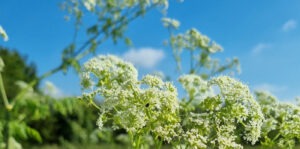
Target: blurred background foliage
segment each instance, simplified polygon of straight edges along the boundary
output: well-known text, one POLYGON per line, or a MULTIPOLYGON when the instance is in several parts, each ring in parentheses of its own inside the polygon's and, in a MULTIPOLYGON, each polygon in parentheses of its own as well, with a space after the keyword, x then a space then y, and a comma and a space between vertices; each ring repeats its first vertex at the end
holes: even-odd
MULTIPOLYGON (((16 85, 16 80, 21 80, 27 83, 28 83, 36 79, 37 79, 36 70, 37 72, 36 67, 34 63, 28 63, 26 57, 21 55, 15 50, 9 49, 4 47, 0 47, 0 54, 4 62, 5 66, 3 71, 2 74, 4 85, 6 88, 6 93, 9 99, 15 98, 16 92, 17 94, 20 90, 17 84, 16 85)), ((35 91, 36 90, 39 84, 38 82, 34 87, 35 91)), ((0 98, 2 103, 2 95, 0 98)))
MULTIPOLYGON (((107 129, 107 131, 100 132, 95 124, 98 115, 96 109, 87 108, 88 105, 79 101, 76 97, 55 98, 45 94, 38 89, 38 83, 30 88, 23 96, 23 98, 14 102, 14 108, 9 114, 9 125, 6 126, 7 114, 2 100, 1 98, 0 111, 0 148, 4 148, 5 135, 9 136, 9 142, 13 144, 11 148, 18 148, 20 143, 25 148, 30 148, 33 144, 37 145, 48 144, 69 144, 66 142, 75 142, 79 144, 106 142, 113 142, 111 130, 107 129)), ((25 56, 23 56, 16 51, 1 47, 0 52, 1 57, 5 65, 2 75, 4 84, 7 94, 8 99, 13 99, 22 88, 26 88, 31 81, 37 79, 36 68, 34 63, 28 63, 25 56)))

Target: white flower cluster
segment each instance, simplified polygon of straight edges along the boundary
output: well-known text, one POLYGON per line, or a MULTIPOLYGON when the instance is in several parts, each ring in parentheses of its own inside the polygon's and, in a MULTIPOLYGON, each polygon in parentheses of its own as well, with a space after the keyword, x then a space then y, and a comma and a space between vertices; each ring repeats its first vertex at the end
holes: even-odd
POLYGON ((300 108, 296 105, 285 103, 279 103, 276 98, 269 93, 259 91, 255 93, 258 101, 260 104, 266 120, 264 122, 262 129, 262 145, 272 147, 276 146, 282 148, 294 148, 296 139, 300 139, 300 108))
POLYGON ((209 87, 206 81, 199 76, 194 74, 190 74, 188 75, 182 75, 179 79, 179 81, 186 92, 187 92, 188 96, 187 98, 191 100, 195 100, 198 103, 202 100, 208 97, 208 96, 212 96, 214 94, 212 88, 209 87))
POLYGON ((169 18, 163 18, 160 20, 162 20, 164 27, 169 28, 170 27, 176 29, 178 29, 180 25, 180 22, 178 20, 169 18))
POLYGON ((97 5, 96 0, 84 0, 83 3, 83 4, 86 8, 86 9, 90 11, 94 11, 94 10, 96 6, 97 5))
POLYGON ((232 148, 236 149, 240 149, 244 148, 241 146, 243 145, 237 144, 235 140, 236 140, 237 136, 233 135, 234 131, 237 129, 236 126, 232 125, 217 125, 217 137, 215 142, 212 143, 218 143, 218 148, 223 149, 232 148))
MULTIPOLYGON (((195 129, 199 132, 198 135, 203 136, 198 140, 191 140, 191 138, 185 138, 187 142, 203 142, 203 138, 207 137, 206 146, 214 146, 220 148, 243 148, 236 140, 243 139, 253 144, 259 139, 261 126, 263 123, 263 115, 259 106, 252 96, 247 86, 235 80, 225 76, 214 78, 207 82, 194 75, 185 75, 181 81, 184 88, 189 92, 204 92, 211 90, 211 87, 216 85, 219 89, 220 93, 214 96, 208 96, 200 101, 195 112, 189 114, 189 122, 184 126, 189 130, 185 133, 190 133, 190 131, 195 129), (201 82, 201 88, 197 85, 201 82), (237 134, 240 132, 245 132, 242 134, 237 134), (206 88, 202 86, 206 84, 206 88)), ((191 143, 190 146, 194 146, 191 143)), ((197 137, 193 138, 197 139, 197 137)))
POLYGON ((220 89, 220 94, 215 97, 223 99, 222 107, 219 112, 221 116, 219 119, 224 122, 228 124, 232 123, 236 125, 237 124, 242 124, 245 128, 244 140, 249 141, 253 144, 259 139, 261 126, 262 126, 264 118, 259 105, 255 100, 251 94, 248 87, 240 82, 228 77, 224 76, 222 77, 218 77, 213 79, 208 83, 211 85, 217 85, 220 89))
POLYGON ((209 147, 222 148, 242 148, 241 141, 247 142, 254 144, 258 141, 261 135, 265 135, 274 130, 280 133, 280 140, 278 146, 283 146, 292 145, 295 138, 299 138, 300 130, 300 110, 289 105, 281 104, 277 106, 272 106, 273 99, 266 96, 260 96, 259 101, 262 104, 272 105, 262 109, 260 105, 255 101, 247 86, 236 80, 229 77, 223 76, 217 77, 207 81, 196 75, 185 75, 180 77, 179 81, 187 93, 186 99, 179 102, 176 88, 169 82, 164 82, 159 77, 152 75, 146 75, 139 80, 137 71, 132 64, 126 62, 114 56, 109 55, 107 56, 100 56, 93 58, 84 64, 83 70, 81 76, 81 83, 85 92, 81 98, 93 105, 95 97, 99 97, 103 99, 100 109, 100 115, 97 124, 101 130, 105 126, 106 122, 112 123, 114 129, 124 128, 128 133, 135 148, 140 148, 139 140, 143 137, 151 135, 155 142, 162 141, 186 148, 205 148, 209 147), (265 121, 262 111, 269 113, 272 117, 267 115, 265 121), (187 110, 189 105, 193 106, 194 108, 187 110), (277 108, 275 114, 271 111, 277 108), (217 87, 216 94, 213 90, 217 87))
POLYGON ((177 89, 169 82, 164 82, 158 77, 150 75, 145 75, 139 82, 136 69, 130 64, 110 55, 108 56, 100 56, 92 59, 85 63, 82 75, 82 85, 86 92, 83 96, 83 99, 87 99, 89 101, 93 100, 96 95, 100 95, 104 99, 101 109, 100 116, 97 122, 98 126, 102 128, 105 122, 109 120, 113 121, 114 127, 117 128, 123 128, 132 134, 154 133, 155 137, 160 137, 166 141, 170 142, 172 138, 178 135, 175 131, 180 126, 179 123, 178 110, 179 106, 177 96, 177 89))
POLYGON ((188 130, 183 136, 186 140, 187 141, 186 144, 192 148, 196 148, 194 149, 200 148, 198 149, 202 148, 204 148, 202 149, 207 148, 207 138, 206 136, 202 136, 198 129, 190 129, 192 130, 188 130))
POLYGON ((174 47, 178 47, 180 49, 188 49, 193 51, 194 50, 198 48, 203 50, 209 53, 214 53, 219 52, 223 50, 222 47, 213 41, 210 40, 207 36, 200 33, 197 29, 193 28, 189 30, 184 34, 180 34, 176 36, 172 37, 171 41, 174 46, 174 47))
POLYGON ((229 72, 233 73, 235 71, 239 72, 239 62, 237 58, 229 59, 228 58, 224 64, 220 63, 219 59, 211 57, 216 53, 223 51, 223 48, 215 42, 210 39, 205 35, 204 35, 194 28, 188 30, 182 34, 173 35, 172 30, 170 29, 176 28, 178 25, 175 20, 166 18, 162 20, 164 24, 170 31, 171 35, 169 43, 173 51, 173 55, 176 61, 177 69, 181 70, 181 59, 183 58, 182 53, 189 53, 190 57, 190 67, 189 74, 198 74, 202 76, 202 78, 207 79, 211 76, 214 76, 223 72, 232 69, 236 69, 229 72))
POLYGON ((113 9, 111 8, 118 9, 116 8, 123 9, 127 7, 131 7, 139 5, 142 7, 145 7, 153 5, 161 5, 165 7, 166 8, 168 8, 168 0, 109 0, 111 1, 103 0, 82 0, 82 2, 85 8, 89 11, 95 11, 96 9, 96 7, 102 7, 107 9, 108 8, 113 9))

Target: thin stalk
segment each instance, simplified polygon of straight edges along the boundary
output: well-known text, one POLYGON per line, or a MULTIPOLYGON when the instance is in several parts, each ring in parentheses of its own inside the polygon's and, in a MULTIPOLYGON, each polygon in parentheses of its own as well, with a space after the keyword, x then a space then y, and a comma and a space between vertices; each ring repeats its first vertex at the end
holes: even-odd
POLYGON ((194 58, 194 54, 192 50, 190 52, 190 74, 194 74, 194 70, 195 72, 194 67, 194 63, 193 65, 194 61, 193 63, 194 58))
POLYGON ((135 145, 134 144, 134 139, 132 134, 129 130, 128 132, 129 137, 131 144, 131 145, 133 149, 135 145))
POLYGON ((136 143, 136 149, 140 149, 141 147, 140 148, 141 143, 140 145, 141 137, 138 135, 136 139, 137 140, 136 143))
POLYGON ((172 43, 173 32, 172 31, 171 27, 168 27, 168 31, 170 39, 169 40, 172 51, 172 54, 177 66, 176 65, 177 69, 177 72, 178 70, 179 74, 182 74, 180 61, 178 61, 177 56, 178 58, 178 54, 176 54, 180 52, 176 51, 178 52, 175 51, 176 49, 172 43))
POLYGON ((155 142, 156 149, 161 149, 162 145, 162 141, 160 140, 156 137, 155 142))
POLYGON ((97 110, 101 110, 101 109, 93 100, 92 102, 91 100, 90 105, 94 106, 97 110))
POLYGON ((38 78, 38 80, 43 80, 43 79, 48 77, 58 72, 63 69, 63 64, 60 64, 59 66, 45 73, 38 78))
POLYGON ((7 110, 11 110, 12 108, 12 107, 9 103, 6 93, 4 86, 4 85, 1 73, 0 71, 0 88, 2 96, 3 101, 5 105, 5 107, 7 110))
POLYGON ((5 149, 9 149, 10 148, 9 145, 10 131, 10 126, 9 128, 10 120, 10 110, 9 112, 7 108, 5 111, 5 118, 4 133, 5 148, 5 149))
POLYGON ((7 97, 3 81, 1 71, 0 73, 0 88, 2 96, 3 101, 5 106, 5 117, 4 134, 4 140, 6 144, 5 147, 5 149, 8 149, 9 147, 9 141, 10 133, 9 128, 10 130, 9 126, 10 120, 10 112, 12 109, 12 107, 9 102, 7 97))
POLYGON ((278 133, 272 140, 274 142, 277 138, 278 140, 278 137, 282 134, 278 133))

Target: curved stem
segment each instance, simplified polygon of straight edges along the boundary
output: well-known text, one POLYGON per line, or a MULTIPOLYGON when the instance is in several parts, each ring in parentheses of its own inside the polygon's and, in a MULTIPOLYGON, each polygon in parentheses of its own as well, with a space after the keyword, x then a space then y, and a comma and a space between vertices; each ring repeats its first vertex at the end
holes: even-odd
POLYGON ((0 73, 0 88, 2 96, 3 101, 5 106, 5 117, 4 134, 4 140, 6 144, 5 147, 5 149, 8 149, 9 147, 9 141, 10 133, 9 128, 10 130, 9 126, 10 118, 10 111, 12 110, 12 106, 9 102, 7 97, 4 85, 1 72, 0 73))
POLYGON ((91 105, 95 107, 96 109, 101 110, 101 108, 93 101, 91 101, 90 104, 91 105))
POLYGON ((7 97, 3 81, 2 76, 0 71, 0 89, 2 96, 3 101, 6 109, 9 111, 13 108, 12 107, 9 102, 7 97))
POLYGON ((156 137, 154 141, 155 141, 155 148, 157 149, 161 149, 162 145, 162 141, 157 138, 159 137, 156 137))
POLYGON ((36 79, 34 80, 28 84, 25 88, 20 91, 22 92, 19 92, 15 98, 13 98, 11 106, 12 106, 12 109, 17 100, 24 96, 28 90, 32 87, 37 83, 38 79, 36 79))

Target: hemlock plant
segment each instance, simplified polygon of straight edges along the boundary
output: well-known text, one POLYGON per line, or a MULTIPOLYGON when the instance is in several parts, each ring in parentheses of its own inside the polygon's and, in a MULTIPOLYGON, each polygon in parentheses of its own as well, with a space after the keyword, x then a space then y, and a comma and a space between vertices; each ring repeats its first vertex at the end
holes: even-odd
POLYGON ((103 97, 103 104, 99 107, 100 115, 97 124, 101 130, 105 122, 112 121, 114 130, 121 128, 126 130, 130 137, 131 143, 134 148, 141 148, 141 141, 142 137, 148 134, 151 134, 157 147, 161 145, 162 141, 171 142, 173 138, 178 137, 176 130, 180 128, 178 112, 179 107, 176 88, 169 82, 164 82, 158 77, 150 75, 146 75, 139 81, 137 71, 132 64, 123 61, 114 56, 100 56, 92 59, 86 63, 85 62, 82 77, 82 87, 88 91, 81 97, 91 103, 96 95, 103 97))
MULTIPOLYGON (((200 76, 192 75, 185 75, 179 79, 183 84, 185 89, 188 94, 190 99, 197 98, 197 96, 193 96, 195 93, 204 95, 212 90, 212 86, 216 86, 220 92, 216 94, 206 95, 207 97, 201 97, 195 103, 195 110, 188 111, 185 117, 186 121, 183 126, 187 131, 184 137, 186 143, 193 148, 207 148, 211 147, 224 148, 242 148, 242 145, 238 143, 243 140, 251 144, 255 144, 260 136, 262 123, 264 119, 260 107, 251 94, 247 86, 227 76, 220 76, 207 81, 202 80, 200 76), (187 81, 192 85, 187 88, 187 81), (200 86, 198 82, 202 82, 200 86)), ((184 105, 189 102, 183 101, 184 105)))
POLYGON ((291 149, 295 147, 296 141, 300 139, 300 110, 299 106, 287 103, 282 103, 278 102, 277 98, 269 93, 261 91, 257 91, 255 94, 260 105, 265 118, 265 121, 262 127, 261 143, 263 146, 270 147, 288 148, 291 149))
MULTIPOLYGON (((168 144, 175 148, 243 148, 243 145, 249 145, 260 144, 266 147, 293 148, 300 139, 300 111, 299 106, 277 102, 275 97, 263 92, 256 92, 257 102, 253 97, 247 86, 236 80, 226 76, 211 77, 235 68, 239 68, 239 60, 235 58, 223 64, 211 56, 222 51, 222 47, 194 28, 190 29, 183 33, 174 33, 180 27, 180 21, 165 17, 169 0, 66 0, 62 5, 63 9, 67 10, 69 14, 66 18, 75 17, 75 28, 74 41, 63 50, 61 64, 57 67, 42 75, 36 80, 28 84, 15 98, 12 103, 8 102, 3 85, 0 83, 1 92, 7 114, 17 112, 28 103, 17 102, 31 92, 30 88, 36 84, 37 80, 41 80, 59 71, 66 71, 70 67, 75 68, 81 75, 81 83, 84 93, 81 98, 99 111, 99 117, 96 123, 101 131, 109 127, 114 130, 121 129, 126 130, 133 148, 150 148, 153 141, 155 148, 161 148, 163 144, 168 144), (168 30, 170 34, 169 44, 173 50, 173 55, 180 71, 182 53, 187 51, 190 55, 190 74, 183 75, 178 79, 187 94, 180 100, 176 87, 170 82, 163 81, 160 77, 153 75, 147 75, 138 80, 138 71, 131 64, 111 55, 95 57, 85 63, 81 70, 79 61, 84 57, 97 51, 98 46, 109 39, 115 42, 124 39, 125 43, 131 45, 131 40, 125 34, 128 24, 137 18, 142 17, 152 8, 157 8, 163 12, 164 16, 162 20, 163 24, 168 30), (94 24, 86 28, 87 40, 81 44, 76 42, 77 32, 84 27, 83 19, 86 14, 91 14, 96 20, 94 24), (95 100, 102 101, 100 105, 96 104, 95 100)), ((12 130, 28 130, 28 134, 39 136, 38 131, 27 128, 25 124, 21 125, 22 129, 17 128, 20 123, 8 119, 0 123, 0 130, 5 129, 5 125, 12 124, 12 130)), ((0 147, 12 148, 11 144, 21 147, 10 132, 4 135, 0 134, 0 147)), ((8 37, 4 29, 0 25, 0 36, 7 42, 8 37)), ((62 104, 57 104, 57 110, 64 114, 68 108, 62 104)), ((3 69, 4 65, 0 59, 0 73, 3 69)))
POLYGON ((114 129, 125 129, 130 137, 132 148, 145 148, 148 144, 144 144, 142 138, 150 135, 154 141, 156 148, 160 148, 163 143, 170 144, 177 148, 242 148, 241 142, 247 142, 252 145, 256 143, 261 135, 261 129, 264 121, 264 117, 259 104, 255 100, 251 94, 247 86, 232 78, 225 76, 215 77, 208 81, 203 80, 200 76, 194 75, 183 75, 179 80, 188 94, 187 98, 191 100, 198 99, 193 102, 178 99, 177 90, 171 83, 162 81, 159 77, 151 75, 146 75, 139 80, 137 71, 132 64, 131 64, 111 55, 105 56, 102 55, 91 59, 84 64, 81 76, 81 83, 85 92, 81 98, 99 109, 99 117, 97 124, 101 130, 107 122, 111 122, 114 129), (100 106, 96 105, 94 101, 98 96, 103 102, 100 106), (219 93, 213 93, 213 86, 218 87, 219 93), (195 107, 191 109, 185 109, 189 103, 195 107))

